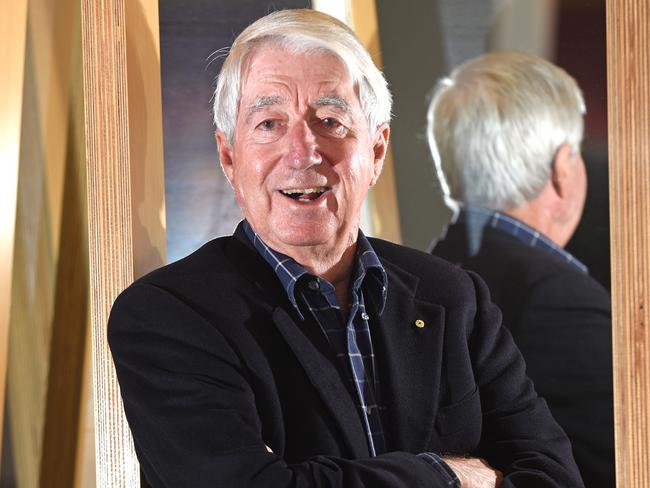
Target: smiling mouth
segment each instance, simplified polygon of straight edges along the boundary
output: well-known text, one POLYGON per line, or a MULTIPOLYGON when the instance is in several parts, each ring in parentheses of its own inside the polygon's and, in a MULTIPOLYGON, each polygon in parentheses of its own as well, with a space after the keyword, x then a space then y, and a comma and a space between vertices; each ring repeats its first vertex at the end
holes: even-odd
POLYGON ((313 187, 309 188, 280 190, 280 193, 285 196, 294 200, 302 202, 312 202, 319 199, 323 194, 330 189, 326 187, 313 187))

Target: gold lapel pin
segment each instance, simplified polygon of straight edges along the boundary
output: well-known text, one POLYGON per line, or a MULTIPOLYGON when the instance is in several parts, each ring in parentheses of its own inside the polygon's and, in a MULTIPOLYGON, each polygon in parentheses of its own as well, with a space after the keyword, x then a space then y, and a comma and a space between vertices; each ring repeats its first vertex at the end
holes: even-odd
POLYGON ((416 327, 420 328, 424 328, 425 326, 425 322, 423 320, 419 319, 418 318, 415 322, 416 327))

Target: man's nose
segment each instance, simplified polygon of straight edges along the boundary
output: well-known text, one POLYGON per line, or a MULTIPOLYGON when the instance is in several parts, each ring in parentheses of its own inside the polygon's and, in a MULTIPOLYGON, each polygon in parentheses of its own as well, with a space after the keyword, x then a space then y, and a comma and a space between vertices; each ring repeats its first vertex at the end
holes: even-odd
POLYGON ((322 158, 318 150, 317 141, 314 133, 306 121, 300 121, 293 126, 290 132, 290 145, 287 157, 287 161, 290 166, 296 169, 305 169, 313 165, 321 164, 322 158))

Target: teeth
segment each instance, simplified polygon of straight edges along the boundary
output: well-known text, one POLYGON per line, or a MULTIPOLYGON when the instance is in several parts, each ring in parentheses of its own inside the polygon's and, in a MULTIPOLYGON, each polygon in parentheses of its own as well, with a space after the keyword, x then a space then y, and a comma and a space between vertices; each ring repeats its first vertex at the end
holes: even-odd
POLYGON ((298 189, 293 189, 281 190, 281 192, 288 195, 299 194, 301 194, 322 193, 326 191, 326 187, 316 187, 312 188, 298 189))

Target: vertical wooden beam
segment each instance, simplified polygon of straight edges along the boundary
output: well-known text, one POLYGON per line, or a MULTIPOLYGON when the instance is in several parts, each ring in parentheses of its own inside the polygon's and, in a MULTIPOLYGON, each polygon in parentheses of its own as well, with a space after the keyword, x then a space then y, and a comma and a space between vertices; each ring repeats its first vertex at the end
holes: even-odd
POLYGON ((96 471, 94 411, 93 393, 92 348, 92 341, 89 297, 90 293, 89 280, 88 247, 88 214, 87 201, 88 197, 87 186, 85 142, 83 75, 82 64, 81 25, 81 4, 77 3, 79 19, 77 27, 75 49, 73 64, 77 70, 73 78, 72 89, 73 95, 71 111, 71 116, 76 123, 70 130, 70 136, 75 145, 68 150, 74 151, 76 164, 77 188, 84 201, 78 203, 83 209, 83 219, 84 232, 77 232, 76 237, 85 239, 85 255, 83 256, 86 288, 85 293, 85 316, 84 321, 86 325, 83 342, 84 348, 80 370, 81 384, 78 405, 78 419, 75 451, 74 482, 68 485, 71 488, 92 488, 96 486, 96 471))
POLYGON ((119 390, 106 340, 106 326, 109 310, 117 294, 139 275, 163 263, 165 254, 163 165, 157 0, 129 0, 127 11, 124 0, 82 0, 82 33, 83 41, 90 255, 91 299, 97 470, 97 486, 102 487, 139 487, 139 470, 130 434, 124 415, 119 390))
MULTIPOLYGON (((374 188, 369 191, 364 207, 361 222, 370 225, 371 235, 401 244, 401 233, 392 152, 389 146, 381 176, 374 188)), ((312 0, 313 9, 324 12, 335 17, 349 25, 355 32, 370 54, 375 64, 381 69, 383 64, 382 60, 375 0, 312 0)))
POLYGON ((84 63, 84 79, 88 192, 91 306, 96 434, 96 473, 98 487, 139 487, 138 463, 134 455, 132 441, 120 402, 120 395, 107 345, 104 340, 105 326, 113 299, 133 278, 133 258, 132 254, 130 165, 126 60, 126 40, 124 3, 120 0, 102 2, 83 0, 82 5, 82 31, 84 63))
POLYGON ((19 0, 6 3, 3 7, 3 13, 0 17, 0 61, 3 67, 3 74, 0 78, 0 93, 4 93, 0 100, 0 439, 2 439, 4 422, 5 390, 7 367, 10 309, 12 286, 12 274, 14 254, 14 243, 20 146, 25 57, 25 47, 27 23, 27 0, 19 0))
MULTIPOLYGON (((42 162, 44 204, 44 220, 49 223, 51 260, 54 264, 58 261, 63 199, 63 191, 69 145, 68 133, 70 126, 70 101, 74 94, 71 92, 72 64, 75 42, 81 42, 75 36, 80 19, 80 5, 78 0, 29 0, 27 56, 29 68, 30 85, 36 96, 34 101, 35 119, 34 127, 37 131, 43 149, 40 155, 42 162)), ((23 113, 23 118, 33 116, 28 113, 23 113)))
MULTIPOLYGON (((68 120, 66 130, 57 129, 63 141, 57 141, 64 149, 63 197, 56 201, 60 224, 56 229, 59 237, 56 282, 47 382, 47 391, 39 481, 40 486, 50 488, 68 488, 73 486, 85 457, 78 455, 84 403, 88 398, 83 395, 88 359, 87 343, 89 328, 88 297, 89 293, 88 272, 88 247, 83 112, 80 12, 80 2, 66 0, 68 5, 60 1, 56 4, 65 18, 54 14, 55 24, 53 30, 67 30, 68 42, 63 47, 67 52, 52 56, 55 60, 63 56, 68 57, 69 73, 65 80, 59 80, 61 91, 66 93, 67 105, 64 111, 68 120)), ((56 176, 49 173, 47 181, 56 176)), ((53 130, 47 133, 53 135, 58 132, 53 130)), ((84 486, 92 486, 93 482, 84 486)))
MULTIPOLYGON (((374 235, 393 242, 401 243, 401 233, 392 152, 389 148, 385 161, 381 177, 369 194, 372 203, 371 209, 374 235)), ((353 23, 355 31, 364 45, 370 53, 376 65, 381 69, 383 65, 382 59, 375 0, 351 0, 351 10, 353 23)))
POLYGON ((38 486, 39 482, 48 487, 70 486, 75 463, 74 448, 68 450, 78 431, 78 407, 81 372, 77 366, 82 363, 86 323, 85 302, 87 296, 84 235, 86 218, 83 205, 74 200, 79 196, 73 175, 65 172, 82 162, 81 156, 72 149, 69 128, 82 123, 81 115, 74 121, 70 109, 73 72, 71 68, 80 9, 77 0, 30 0, 28 4, 25 49, 25 79, 22 105, 20 158, 12 283, 10 336, 7 395, 11 411, 12 448, 17 481, 22 486, 38 486), (65 239, 60 238, 65 185, 69 211, 63 215, 69 231, 65 239), (58 258, 61 241, 68 252, 62 260, 58 258), (80 238, 82 246, 75 247, 80 238))
POLYGON ((650 70, 650 0, 607 0, 607 25, 609 150, 611 234, 615 420, 617 486, 628 488, 644 488, 650 486, 650 337, 648 329, 650 322, 650 70))
POLYGON ((160 71, 160 50, 158 0, 128 0, 125 5, 126 23, 126 48, 128 81, 129 149, 132 163, 130 167, 132 219, 134 278, 138 277, 164 264, 166 260, 166 233, 162 115, 162 101, 160 71))
MULTIPOLYGON (((83 383, 82 387, 80 421, 78 434, 74 485, 69 488, 91 488, 96 486, 95 424, 94 423, 93 380, 92 361, 92 340, 90 326, 86 332, 86 350, 84 355, 83 376, 83 383)), ((88 309, 88 322, 90 325, 90 312, 88 309)))

